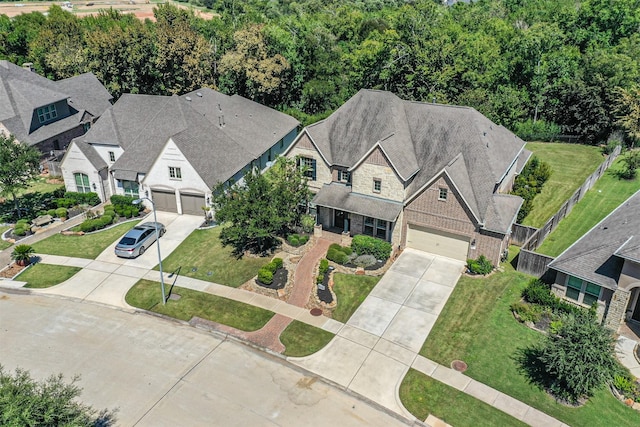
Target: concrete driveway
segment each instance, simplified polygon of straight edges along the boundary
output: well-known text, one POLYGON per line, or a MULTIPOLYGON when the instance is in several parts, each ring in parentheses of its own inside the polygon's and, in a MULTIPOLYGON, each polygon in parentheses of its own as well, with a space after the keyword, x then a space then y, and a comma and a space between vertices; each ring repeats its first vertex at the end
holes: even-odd
POLYGON ((399 403, 397 391, 401 381, 412 364, 464 269, 464 262, 406 248, 358 309, 330 343, 325 348, 311 356, 303 358, 289 358, 292 362, 382 404, 387 408, 408 418, 413 418, 399 403))
MULTIPOLYGON (((158 264, 158 257, 156 244, 152 245, 143 255, 133 259, 125 259, 115 256, 114 251, 118 239, 94 260, 46 255, 42 255, 41 262, 50 264, 65 265, 81 267, 81 271, 68 280, 56 286, 36 291, 42 293, 77 298, 123 308, 131 308, 125 301, 124 297, 132 286, 158 264)), ((158 221, 164 224, 167 230, 165 234, 160 240, 161 254, 163 259, 170 255, 190 233, 194 231, 203 221, 202 217, 190 215, 180 215, 173 213, 157 212, 158 221)), ((148 216, 144 221, 153 221, 153 216, 148 216)))
POLYGON ((60 372, 68 379, 77 374, 81 375, 82 401, 97 408, 119 408, 117 424, 123 426, 354 426, 394 426, 407 425, 396 418, 344 392, 300 371, 277 359, 243 345, 216 337, 180 323, 141 314, 131 314, 98 305, 41 296, 0 293, 0 358, 5 369, 10 372, 19 367, 29 370, 35 378, 41 379, 60 372))

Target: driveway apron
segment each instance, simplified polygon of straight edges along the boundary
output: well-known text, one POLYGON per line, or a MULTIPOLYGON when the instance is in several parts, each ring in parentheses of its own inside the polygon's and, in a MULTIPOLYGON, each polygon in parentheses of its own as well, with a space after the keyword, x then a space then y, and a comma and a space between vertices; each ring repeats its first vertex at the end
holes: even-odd
POLYGON ((398 389, 401 382, 431 330, 437 318, 454 288, 464 268, 464 262, 406 248, 365 300, 331 342, 322 350, 305 358, 288 358, 294 363, 383 405, 389 409, 411 419, 415 418, 405 410, 398 398, 398 389))

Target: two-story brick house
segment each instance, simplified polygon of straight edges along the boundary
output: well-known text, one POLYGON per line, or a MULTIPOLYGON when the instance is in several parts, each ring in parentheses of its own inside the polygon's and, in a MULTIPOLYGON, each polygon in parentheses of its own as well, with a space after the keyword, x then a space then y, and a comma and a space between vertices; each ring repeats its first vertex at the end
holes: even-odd
POLYGON ((93 74, 88 73, 57 81, 52 81, 33 72, 30 67, 23 68, 4 60, 0 60, 0 132, 14 135, 19 142, 38 148, 45 156, 52 151, 65 150, 73 138, 83 135, 104 111, 110 107, 112 97, 93 74))
POLYGON ((521 198, 509 194, 515 178, 532 154, 523 148, 525 143, 505 128, 497 125, 472 108, 407 101, 385 91, 361 90, 328 118, 305 128, 285 154, 306 167, 318 222, 324 229, 376 236, 391 242, 395 249, 410 247, 463 260, 484 254, 496 265, 507 248, 512 225, 522 202, 521 198))

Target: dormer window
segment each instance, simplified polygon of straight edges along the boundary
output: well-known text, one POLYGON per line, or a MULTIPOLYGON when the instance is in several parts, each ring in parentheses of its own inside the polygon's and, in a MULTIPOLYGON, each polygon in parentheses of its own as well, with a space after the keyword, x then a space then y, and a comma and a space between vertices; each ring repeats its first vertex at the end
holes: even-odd
POLYGON ((54 104, 52 104, 47 106, 38 108, 37 110, 38 118, 40 123, 45 123, 50 121, 56 118, 57 116, 57 112, 54 104))
POLYGON ((116 158, 115 157, 115 152, 111 151, 108 152, 110 162, 115 162, 116 158))
POLYGON ((348 171, 342 170, 338 170, 337 173, 337 180, 340 182, 350 184, 351 182, 351 173, 348 171))

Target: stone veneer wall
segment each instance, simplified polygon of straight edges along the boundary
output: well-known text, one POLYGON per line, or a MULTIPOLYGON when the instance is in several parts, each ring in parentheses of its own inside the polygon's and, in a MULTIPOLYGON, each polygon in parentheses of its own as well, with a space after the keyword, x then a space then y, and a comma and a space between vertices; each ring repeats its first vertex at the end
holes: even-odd
POLYGON ((294 158, 297 156, 301 156, 313 158, 316 160, 316 180, 309 180, 308 183, 309 187, 314 191, 318 191, 325 183, 327 184, 332 181, 332 173, 328 166, 322 158, 319 152, 314 147, 306 133, 302 133, 292 148, 287 154, 287 158, 294 158))
POLYGON ((625 319, 626 310, 630 298, 631 292, 623 289, 618 288, 614 293, 609 304, 604 323, 604 326, 616 332, 625 319))

